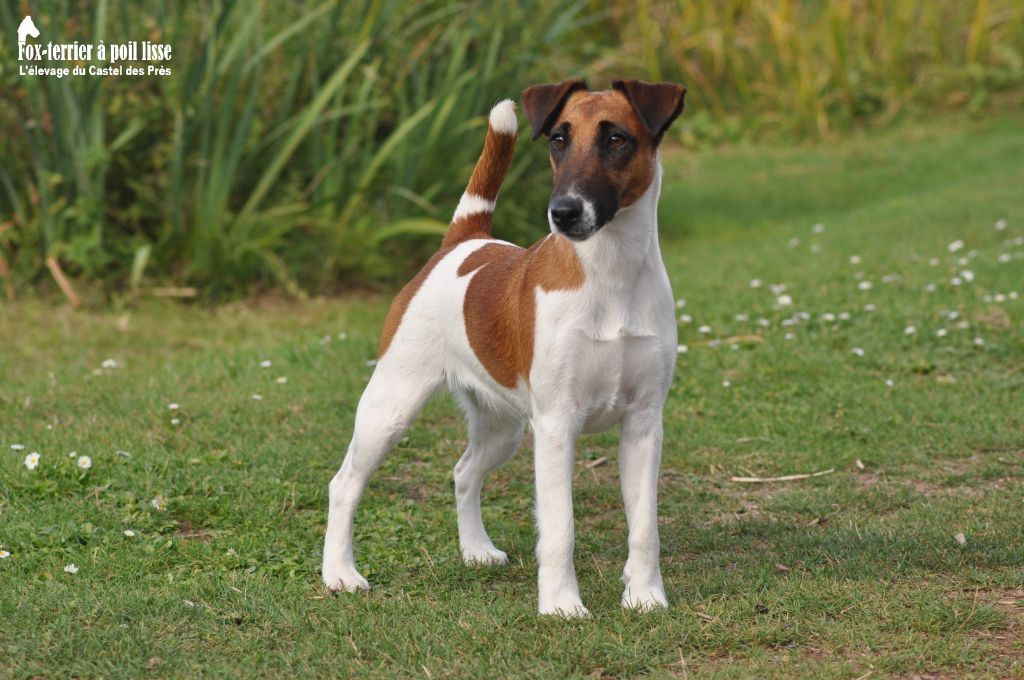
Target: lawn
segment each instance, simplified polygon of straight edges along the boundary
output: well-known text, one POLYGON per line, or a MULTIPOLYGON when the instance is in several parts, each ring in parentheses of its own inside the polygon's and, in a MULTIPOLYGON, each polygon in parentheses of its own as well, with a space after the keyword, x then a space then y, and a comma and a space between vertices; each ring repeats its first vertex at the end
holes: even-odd
MULTIPOLYGON (((1024 165, 1024 120, 990 120, 947 119, 829 145, 667 153, 662 213, 663 250, 679 304, 681 353, 667 411, 661 498, 663 572, 671 609, 651 614, 621 612, 618 575, 625 558, 625 525, 619 497, 614 432, 580 440, 576 478, 577 572, 592 619, 571 622, 536 617, 531 455, 523 450, 485 486, 485 519, 496 544, 511 555, 509 566, 469 569, 459 561, 451 469, 466 442, 460 414, 448 396, 434 400, 372 482, 356 522, 356 561, 374 590, 335 597, 324 594, 318 577, 328 484, 346 447, 357 398, 369 375, 387 298, 370 296, 304 302, 254 301, 210 309, 145 302, 122 309, 78 311, 34 300, 0 308, 0 542, 0 677, 233 675, 423 677, 508 676, 861 677, 890 675, 1024 677, 1024 165), (812 479, 767 483, 732 480, 828 471, 812 479), (41 454, 36 470, 23 463, 32 451, 41 454)), ((546 169, 533 176, 540 206, 549 187, 546 169)))

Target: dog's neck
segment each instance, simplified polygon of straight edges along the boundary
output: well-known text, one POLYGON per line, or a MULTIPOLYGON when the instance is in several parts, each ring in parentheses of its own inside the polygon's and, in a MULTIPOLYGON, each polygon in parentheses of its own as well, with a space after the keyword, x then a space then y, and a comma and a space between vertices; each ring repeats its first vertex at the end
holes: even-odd
POLYGON ((660 159, 655 156, 655 173, 647 190, 631 205, 620 210, 615 217, 588 240, 573 244, 587 274, 587 280, 596 282, 603 288, 621 290, 633 288, 645 273, 663 268, 658 239, 657 206, 661 191, 662 171, 660 159))

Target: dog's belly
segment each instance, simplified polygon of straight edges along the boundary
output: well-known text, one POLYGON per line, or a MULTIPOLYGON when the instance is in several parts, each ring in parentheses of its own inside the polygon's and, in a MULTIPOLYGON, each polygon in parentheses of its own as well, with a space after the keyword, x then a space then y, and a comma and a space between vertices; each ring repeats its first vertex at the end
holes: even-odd
POLYGON ((578 378, 579 391, 577 397, 582 419, 584 432, 602 432, 612 427, 620 421, 626 409, 635 404, 650 391, 660 392, 664 381, 661 356, 663 341, 653 336, 635 336, 623 335, 612 339, 588 339, 584 344, 580 359, 578 378))

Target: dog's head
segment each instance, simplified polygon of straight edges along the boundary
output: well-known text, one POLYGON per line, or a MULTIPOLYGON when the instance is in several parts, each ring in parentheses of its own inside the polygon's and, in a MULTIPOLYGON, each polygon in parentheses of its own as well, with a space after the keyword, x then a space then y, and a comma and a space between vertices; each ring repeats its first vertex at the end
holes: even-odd
POLYGON ((656 153, 664 133, 683 109, 685 89, 682 85, 664 83, 652 84, 634 80, 613 81, 612 90, 591 92, 583 81, 573 80, 560 83, 532 86, 522 92, 523 108, 533 128, 533 140, 544 134, 549 139, 550 157, 554 173, 554 188, 548 205, 548 218, 551 229, 575 240, 585 240, 614 218, 619 210, 632 204, 646 191, 655 175, 656 153))

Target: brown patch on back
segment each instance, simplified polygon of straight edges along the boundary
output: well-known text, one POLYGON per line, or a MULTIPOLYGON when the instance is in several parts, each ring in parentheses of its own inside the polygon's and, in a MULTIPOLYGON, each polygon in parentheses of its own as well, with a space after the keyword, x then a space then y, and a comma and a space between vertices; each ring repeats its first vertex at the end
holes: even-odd
POLYGON ((450 252, 451 247, 443 247, 438 252, 434 254, 413 279, 408 282, 393 300, 385 319, 380 341, 378 357, 382 357, 389 347, 397 331, 401 321, 409 304, 422 285, 425 280, 432 270, 443 257, 450 252))
POLYGON ((569 177, 575 182, 598 175, 606 174, 608 184, 620 188, 619 207, 625 207, 635 202, 648 188, 654 176, 657 143, 637 115, 627 98, 619 90, 596 92, 580 91, 571 95, 555 122, 554 128, 567 121, 571 127, 572 147, 557 167, 552 159, 552 166, 555 172, 554 183, 558 185, 560 176, 569 177), (637 142, 637 148, 632 160, 623 168, 610 168, 603 165, 594 150, 594 145, 600 133, 601 121, 608 121, 629 132, 637 142))
POLYGON ((533 355, 537 288, 546 291, 578 289, 582 285, 585 277, 582 266, 571 243, 562 236, 553 235, 535 244, 527 250, 511 245, 498 243, 488 244, 470 254, 457 269, 460 276, 474 273, 467 290, 463 308, 467 335, 471 348, 491 376, 500 384, 508 388, 515 388, 521 375, 528 382, 533 355))

